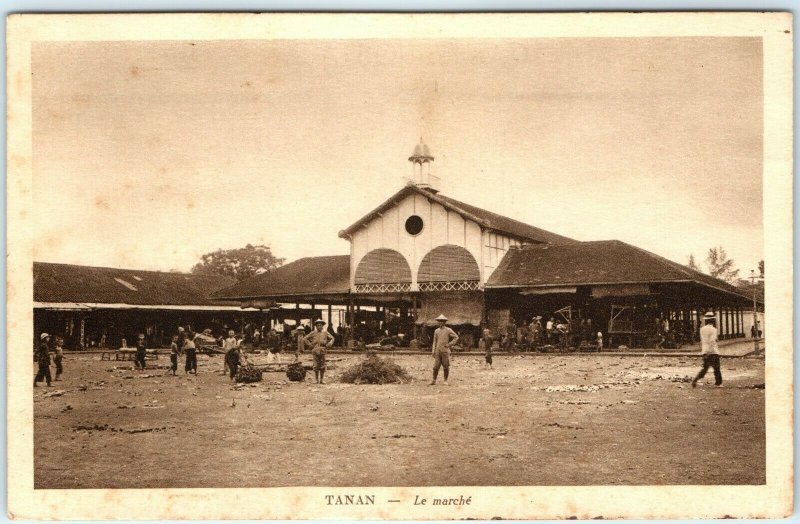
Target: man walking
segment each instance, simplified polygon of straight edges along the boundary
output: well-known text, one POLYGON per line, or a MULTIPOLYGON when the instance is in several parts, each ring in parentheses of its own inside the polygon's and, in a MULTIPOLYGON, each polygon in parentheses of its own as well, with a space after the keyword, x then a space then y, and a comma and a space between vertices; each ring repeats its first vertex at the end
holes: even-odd
POLYGON ((42 333, 40 336, 40 340, 39 349, 37 355, 38 370, 34 380, 34 387, 37 387, 37 383, 43 380, 46 380, 47 386, 51 387, 50 358, 49 345, 50 335, 46 333, 42 333))
POLYGON ((434 333, 432 347, 432 355, 434 359, 433 378, 430 385, 435 385, 440 367, 444 367, 444 385, 449 385, 448 382, 451 348, 458 340, 458 335, 450 328, 446 326, 447 319, 442 313, 435 319, 439 322, 439 326, 434 333))
POLYGON ((713 367, 715 379, 715 385, 719 388, 722 384, 722 376, 720 366, 720 359, 717 342, 718 336, 718 332, 715 326, 716 320, 714 313, 709 312, 704 315, 704 326, 699 329, 701 348, 701 352, 703 359, 703 364, 702 368, 696 377, 692 380, 692 388, 696 387, 697 382, 704 377, 709 367, 713 367))
POLYGON ((315 330, 308 334, 302 339, 304 344, 312 347, 312 353, 314 361, 314 371, 317 384, 324 384, 324 375, 326 368, 326 361, 325 359, 326 349, 332 347, 334 342, 334 336, 322 328, 327 324, 323 320, 319 319, 314 322, 315 330))

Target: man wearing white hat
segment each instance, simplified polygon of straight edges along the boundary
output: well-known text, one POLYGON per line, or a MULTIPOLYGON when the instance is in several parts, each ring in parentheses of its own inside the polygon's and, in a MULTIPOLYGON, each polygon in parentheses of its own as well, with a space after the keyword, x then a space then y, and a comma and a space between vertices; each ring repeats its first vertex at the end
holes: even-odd
POLYGON ((439 326, 434 333, 432 347, 432 356, 434 357, 433 378, 430 385, 435 385, 440 367, 444 367, 444 385, 448 385, 450 351, 452 347, 458 340, 458 335, 450 328, 446 326, 447 319, 442 313, 435 319, 439 322, 439 326))
POLYGON ((715 385, 719 388, 722 384, 722 376, 720 366, 720 359, 717 342, 718 336, 718 332, 715 326, 716 321, 716 317, 713 312, 709 312, 704 315, 704 325, 699 330, 701 345, 701 352, 703 359, 703 364, 702 368, 696 377, 692 380, 692 387, 696 387, 697 381, 704 377, 709 367, 713 367, 715 379, 715 385))

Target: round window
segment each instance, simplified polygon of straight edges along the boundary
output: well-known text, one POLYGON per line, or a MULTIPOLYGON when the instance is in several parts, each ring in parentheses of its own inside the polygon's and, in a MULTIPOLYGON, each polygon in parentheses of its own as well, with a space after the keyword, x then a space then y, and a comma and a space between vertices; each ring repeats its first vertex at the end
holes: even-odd
POLYGON ((406 220, 405 224, 405 228, 408 233, 413 236, 418 235, 422 231, 423 227, 423 222, 422 218, 416 215, 412 215, 406 220))

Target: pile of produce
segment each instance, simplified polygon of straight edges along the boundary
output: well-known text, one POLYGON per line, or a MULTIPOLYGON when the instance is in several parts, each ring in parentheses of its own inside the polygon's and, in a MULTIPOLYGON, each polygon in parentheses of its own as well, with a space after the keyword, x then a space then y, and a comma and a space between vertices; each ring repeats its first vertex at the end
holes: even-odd
POLYGON ((306 372, 306 368, 299 362, 295 362, 288 365, 287 370, 287 378, 291 381, 297 382, 301 382, 305 380, 306 372))
POLYGON ((344 371, 341 377, 341 381, 346 383, 363 384, 374 384, 405 383, 409 382, 413 379, 407 370, 390 359, 381 357, 371 351, 364 360, 350 367, 344 371))
POLYGON ((236 382, 243 383, 249 383, 258 382, 262 381, 262 371, 253 365, 248 363, 241 366, 239 368, 235 378, 236 382))

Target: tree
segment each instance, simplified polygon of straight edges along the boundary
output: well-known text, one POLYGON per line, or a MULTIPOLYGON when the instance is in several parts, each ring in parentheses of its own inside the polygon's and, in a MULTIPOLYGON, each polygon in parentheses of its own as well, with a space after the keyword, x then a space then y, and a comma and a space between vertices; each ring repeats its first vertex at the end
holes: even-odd
POLYGON ((733 259, 729 259, 723 247, 714 247, 709 249, 706 261, 709 270, 709 274, 713 277, 718 278, 735 286, 738 281, 739 269, 735 269, 735 263, 733 259))
POLYGON ((701 269, 697 264, 695 258, 693 254, 689 254, 687 266, 691 269, 698 271, 701 271, 701 269))
POLYGON ((758 268, 759 272, 761 278, 764 278, 764 260, 760 260, 758 264, 758 268))
POLYGON ((285 259, 274 256, 268 246, 247 244, 244 248, 225 250, 221 249, 202 255, 201 261, 192 268, 192 273, 205 274, 216 274, 233 277, 237 282, 257 274, 272 270, 282 265, 285 259))

